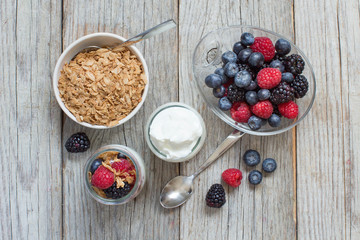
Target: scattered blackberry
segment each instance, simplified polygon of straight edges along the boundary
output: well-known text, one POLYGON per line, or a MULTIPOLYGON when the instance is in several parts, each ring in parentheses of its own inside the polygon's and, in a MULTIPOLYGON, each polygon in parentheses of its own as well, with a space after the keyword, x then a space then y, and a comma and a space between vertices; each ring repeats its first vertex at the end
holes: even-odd
POLYGON ((294 94, 296 98, 301 98, 305 96, 308 90, 308 82, 305 76, 301 75, 297 75, 294 80, 290 85, 294 90, 294 94))
POLYGON ((223 186, 220 184, 213 184, 207 193, 206 198, 206 204, 210 207, 219 208, 223 206, 226 202, 225 192, 223 186))
POLYGON ((277 87, 273 89, 270 97, 270 101, 274 104, 279 104, 284 103, 290 101, 294 99, 294 90, 289 84, 285 82, 281 82, 277 87))
POLYGON ((81 152, 85 152, 90 146, 90 142, 86 134, 82 132, 81 132, 73 134, 67 141, 66 140, 65 147, 68 152, 74 153, 81 152))
POLYGON ((276 53, 273 59, 274 60, 278 60, 284 64, 285 60, 286 60, 286 56, 281 56, 277 53, 276 53))
POLYGON ((231 84, 228 88, 227 97, 230 101, 234 103, 235 102, 239 102, 244 100, 245 92, 242 88, 237 87, 235 84, 231 84))
POLYGON ((124 187, 117 188, 116 185, 118 183, 114 182, 112 186, 104 190, 103 190, 107 197, 109 198, 116 199, 121 198, 125 196, 129 193, 131 189, 129 184, 127 182, 123 182, 125 183, 124 187))
POLYGON ((257 74, 248 64, 244 63, 240 63, 239 66, 239 71, 241 71, 245 70, 249 72, 253 80, 254 79, 256 78, 256 74, 257 74))
POLYGON ((305 63, 301 56, 297 54, 293 54, 285 58, 284 65, 287 72, 291 72, 294 76, 295 75, 301 74, 304 69, 305 65, 305 63))

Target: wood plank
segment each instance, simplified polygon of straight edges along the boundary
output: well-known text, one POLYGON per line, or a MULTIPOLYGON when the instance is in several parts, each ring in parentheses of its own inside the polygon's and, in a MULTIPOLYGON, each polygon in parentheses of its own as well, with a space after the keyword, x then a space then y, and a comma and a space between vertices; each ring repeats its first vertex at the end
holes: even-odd
MULTIPOLYGON (((310 113, 299 126, 297 132, 297 161, 298 173, 297 177, 298 219, 298 239, 346 239, 345 196, 344 168, 346 157, 349 158, 349 150, 347 136, 349 129, 347 120, 348 116, 348 94, 346 73, 350 70, 340 67, 347 53, 355 49, 346 49, 342 59, 340 54, 342 42, 339 42, 339 33, 345 30, 343 38, 350 38, 349 43, 354 41, 352 29, 339 28, 339 1, 295 1, 295 28, 296 42, 309 58, 314 68, 317 81, 317 90, 315 104, 310 113)), ((350 21, 354 21, 353 16, 349 15, 350 21)), ((354 73, 352 69, 349 73, 354 73)))
MULTIPOLYGON (((277 136, 265 137, 245 136, 218 161, 208 168, 195 182, 195 189, 194 196, 181 208, 180 239, 268 239, 270 235, 272 239, 294 239, 296 227, 293 214, 294 197, 292 158, 292 132, 288 132, 277 136), (204 200, 207 190, 213 183, 221 182, 221 172, 230 167, 240 168, 243 172, 244 177, 242 185, 237 190, 224 185, 227 193, 227 203, 220 210, 207 208, 204 200), (266 176, 261 185, 254 187, 249 184, 247 179, 248 173, 253 169, 247 168, 241 159, 243 153, 250 148, 258 150, 263 158, 268 157, 273 157, 278 160, 278 169, 274 174, 266 176)), ((292 1, 230 1, 221 3, 204 1, 191 2, 187 1, 181 1, 179 11, 180 33, 180 79, 180 101, 187 103, 195 107, 204 118, 208 131, 206 143, 196 158, 181 166, 181 174, 192 174, 213 151, 220 142, 231 132, 231 128, 221 121, 209 110, 192 85, 193 78, 191 64, 192 55, 198 41, 208 32, 227 25, 249 24, 266 28, 279 32, 289 38, 293 38, 292 11, 292 1)))
POLYGON ((2 187, 3 193, 0 203, 0 211, 2 217, 0 235, 2 239, 60 239, 62 234, 61 213, 61 152, 59 148, 61 136, 61 112, 53 96, 51 80, 52 70, 61 49, 61 1, 38 1, 34 2, 18 0, 20 1, 1 1, 1 31, 0 36, 2 45, 1 54, 2 58, 0 70, 2 78, 0 89, 2 118, 0 139, 1 149, 1 160, 11 160, 10 164, 2 163, 2 187))
MULTIPOLYGON (((178 100, 178 48, 177 30, 173 30, 136 45, 146 58, 150 74, 150 87, 147 99, 144 105, 134 118, 122 126, 109 130, 97 131, 81 127, 70 120, 66 118, 63 130, 63 140, 78 131, 85 131, 90 138, 92 145, 88 152, 80 154, 68 154, 63 148, 64 156, 64 211, 64 238, 70 239, 177 239, 179 235, 179 210, 164 211, 158 202, 160 189, 168 179, 179 174, 178 164, 165 163, 153 156, 145 143, 143 129, 148 117, 156 107, 167 102, 178 100), (98 204, 83 192, 82 172, 86 159, 99 147, 111 143, 116 143, 126 145, 138 151, 144 158, 147 168, 147 183, 141 194, 132 202, 122 206, 111 207, 98 204)), ((177 1, 158 2, 154 1, 75 1, 65 0, 64 5, 64 48, 77 38, 86 34, 102 31, 114 32, 125 37, 129 37, 170 18, 177 20, 177 1)))

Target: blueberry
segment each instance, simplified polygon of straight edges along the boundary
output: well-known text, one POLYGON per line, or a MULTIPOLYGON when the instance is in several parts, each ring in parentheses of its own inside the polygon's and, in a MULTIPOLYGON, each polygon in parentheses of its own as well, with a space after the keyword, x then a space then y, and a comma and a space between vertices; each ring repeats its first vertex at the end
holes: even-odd
POLYGON ((254 91, 250 91, 246 92, 245 96, 246 102, 250 105, 255 105, 258 101, 258 97, 256 92, 254 91))
POLYGON ((255 81, 251 81, 249 85, 250 86, 248 86, 243 89, 247 90, 251 90, 249 91, 254 90, 259 86, 257 86, 257 82, 255 81))
POLYGON ((239 73, 239 68, 237 64, 233 62, 228 62, 224 67, 225 75, 230 78, 236 77, 235 76, 238 71, 239 73))
POLYGON ((224 96, 226 89, 222 84, 220 87, 216 88, 213 89, 213 95, 217 98, 222 98, 224 96))
POLYGON ((225 72, 223 68, 217 68, 214 73, 217 74, 222 77, 222 84, 224 84, 228 82, 228 78, 225 74, 225 72))
POLYGON ((245 152, 243 156, 243 159, 246 165, 251 166, 255 166, 260 163, 260 154, 256 150, 252 150, 250 149, 245 152))
POLYGON ((267 158, 263 161, 262 166, 263 170, 268 173, 274 172, 277 167, 276 161, 272 158, 267 158))
POLYGON ((248 121, 248 125, 250 129, 255 131, 261 128, 262 124, 262 119, 254 115, 250 117, 248 121))
POLYGON ((222 79, 220 75, 216 74, 212 74, 208 75, 205 79, 205 83, 207 86, 211 88, 215 88, 219 87, 222 83, 222 79))
POLYGON ((276 68, 280 70, 280 72, 284 72, 285 68, 281 61, 277 60, 273 60, 270 64, 269 67, 272 68, 276 68))
POLYGON ((117 156, 118 159, 126 159, 127 158, 126 155, 122 154, 123 153, 118 153, 117 156))
POLYGON ((261 124, 262 126, 266 125, 268 121, 266 120, 268 119, 262 119, 261 117, 261 122, 262 120, 261 124))
POLYGON ((246 48, 246 49, 241 50, 238 55, 238 58, 240 62, 245 63, 246 63, 251 54, 253 53, 251 49, 250 48, 246 48))
POLYGON ((223 53, 222 58, 223 63, 225 64, 229 62, 236 62, 237 60, 237 56, 234 52, 230 51, 226 51, 228 52, 223 53))
POLYGON ((264 63, 264 58, 263 54, 258 52, 255 52, 251 54, 248 59, 248 62, 251 67, 255 67, 257 68, 261 67, 264 63))
POLYGON ((239 72, 235 75, 234 80, 235 85, 241 88, 249 86, 252 80, 252 78, 249 72, 245 70, 239 72))
POLYGON ((277 114, 273 114, 269 117, 268 122, 271 127, 278 127, 280 125, 281 121, 280 115, 279 117, 277 114))
POLYGON ((252 170, 249 174, 248 179, 251 184, 255 185, 259 184, 262 180, 262 173, 260 171, 256 170, 252 170))
POLYGON ((244 46, 240 41, 238 42, 236 42, 233 46, 233 51, 235 54, 239 54, 240 51, 246 48, 245 44, 244 46))
POLYGON ((249 46, 253 44, 255 39, 254 38, 254 37, 251 33, 245 32, 241 35, 241 43, 246 46, 249 46))
POLYGON ((282 77, 281 80, 285 82, 289 83, 293 82, 294 78, 293 74, 289 72, 284 72, 286 73, 282 73, 282 77))
POLYGON ((93 174, 100 165, 102 165, 102 159, 95 159, 92 163, 90 167, 90 172, 93 174))
POLYGON ((275 48, 278 54, 278 55, 283 56, 287 54, 291 51, 291 46, 289 42, 287 40, 283 39, 278 39, 275 44, 275 48))
POLYGON ((264 101, 262 100, 266 100, 270 98, 271 92, 267 89, 260 89, 257 94, 259 100, 264 101))
POLYGON ((231 106, 232 108, 232 103, 230 101, 227 97, 223 97, 219 99, 219 108, 224 111, 230 110, 231 106))

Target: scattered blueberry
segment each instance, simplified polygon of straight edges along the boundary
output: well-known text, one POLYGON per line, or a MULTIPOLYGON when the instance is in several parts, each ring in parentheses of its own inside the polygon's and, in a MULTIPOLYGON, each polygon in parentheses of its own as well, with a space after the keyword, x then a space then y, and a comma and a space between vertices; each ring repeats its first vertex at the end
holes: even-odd
POLYGON ((213 95, 217 98, 222 98, 224 95, 226 91, 226 89, 222 84, 220 87, 216 88, 213 89, 213 95))
POLYGON ((251 33, 245 32, 241 35, 241 43, 246 46, 249 46, 253 44, 255 39, 254 38, 254 37, 251 33))
POLYGON ((257 170, 252 170, 249 174, 248 179, 251 184, 255 185, 259 184, 262 180, 262 173, 257 170))
POLYGON ((245 152, 243 156, 243 159, 246 165, 251 166, 255 166, 260 163, 260 154, 256 150, 252 150, 250 149, 245 152))
POLYGON ((205 79, 205 83, 207 86, 211 88, 215 88, 219 87, 222 83, 222 79, 220 75, 216 74, 212 74, 208 75, 205 79))
POLYGON ((240 42, 236 42, 233 46, 233 51, 235 54, 239 54, 240 51, 246 48, 246 46, 245 46, 239 41, 240 42))
POLYGON ((90 172, 93 174, 100 165, 102 165, 102 159, 95 159, 92 163, 90 167, 90 172))
POLYGON ((274 172, 277 167, 277 164, 275 160, 272 158, 267 158, 263 161, 262 166, 263 170, 268 173, 274 172))
POLYGON ((280 116, 277 115, 277 114, 273 114, 269 117, 268 122, 271 127, 276 127, 280 126, 281 120, 280 116))
POLYGON ((231 106, 232 108, 232 103, 230 101, 227 97, 223 97, 219 99, 219 108, 224 111, 230 110, 231 106))
POLYGON ((235 76, 238 71, 239 73, 239 68, 237 64, 233 62, 228 62, 224 67, 224 71, 226 76, 230 78, 236 77, 235 76))
POLYGON ((237 56, 234 52, 230 51, 228 51, 222 54, 222 60, 224 64, 228 63, 229 62, 236 62, 237 60, 237 56))
POLYGON ((270 98, 271 92, 267 89, 260 89, 257 94, 258 98, 258 99, 262 101, 262 100, 266 100, 270 98))
POLYGON ((228 82, 228 78, 225 74, 225 72, 223 68, 218 68, 213 72, 216 74, 217 74, 222 77, 222 84, 224 84, 228 82))
POLYGON ((264 57, 262 53, 258 52, 255 52, 251 54, 248 59, 248 62, 251 67, 255 67, 257 68, 261 67, 264 63, 264 57))
POLYGON ((253 53, 251 49, 250 48, 246 48, 246 49, 241 50, 238 55, 238 58, 240 62, 245 63, 246 63, 251 54, 253 53))
POLYGON ((254 91, 250 91, 246 92, 245 96, 246 102, 250 105, 255 105, 258 101, 258 97, 256 92, 254 91))
POLYGON ((118 159, 126 159, 127 158, 126 155, 122 154, 123 153, 118 153, 117 156, 118 159))
POLYGON ((258 87, 256 81, 251 81, 249 86, 248 86, 243 89, 248 90, 250 90, 248 91, 254 90, 258 87))
POLYGON ((235 85, 241 88, 249 86, 252 80, 252 78, 249 72, 245 70, 239 72, 235 75, 234 80, 235 85))
POLYGON ((260 118, 254 115, 250 117, 248 121, 248 125, 250 129, 255 131, 256 130, 260 129, 262 125, 263 120, 260 118))
POLYGON ((288 72, 284 72, 286 73, 282 73, 282 77, 281 80, 285 82, 290 83, 294 81, 294 77, 292 73, 288 72))
POLYGON ((275 44, 275 48, 277 52, 280 56, 283 56, 287 54, 291 51, 291 46, 289 42, 287 40, 283 39, 278 39, 275 44))
POLYGON ((280 72, 284 72, 285 70, 285 68, 281 61, 277 60, 273 60, 270 64, 269 67, 272 68, 276 68, 280 70, 280 72))

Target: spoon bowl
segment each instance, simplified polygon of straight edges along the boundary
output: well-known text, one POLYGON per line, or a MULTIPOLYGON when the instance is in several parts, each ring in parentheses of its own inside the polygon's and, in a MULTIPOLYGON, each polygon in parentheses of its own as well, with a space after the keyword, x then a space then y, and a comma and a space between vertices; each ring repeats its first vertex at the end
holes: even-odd
POLYGON ((162 191, 160 195, 160 204, 165 208, 174 208, 180 206, 190 198, 193 192, 193 182, 194 176, 192 175, 190 176, 178 176, 170 180, 165 186, 162 191))

